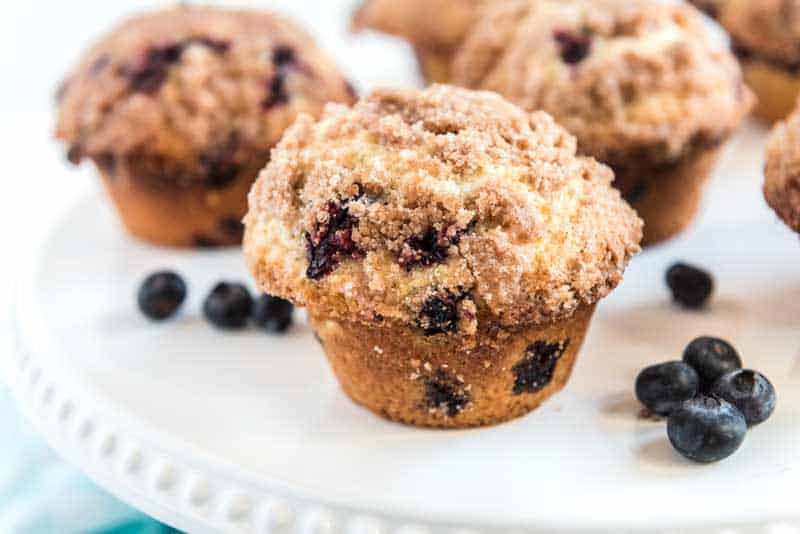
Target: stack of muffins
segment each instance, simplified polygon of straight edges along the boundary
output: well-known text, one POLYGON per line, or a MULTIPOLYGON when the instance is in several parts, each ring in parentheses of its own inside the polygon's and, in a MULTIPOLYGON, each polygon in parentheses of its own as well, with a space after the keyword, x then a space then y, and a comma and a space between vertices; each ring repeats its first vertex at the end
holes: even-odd
MULTIPOLYGON (((57 136, 66 143, 70 161, 92 160, 128 232, 153 244, 186 247, 240 245, 260 289, 304 307, 344 391, 355 401, 390 419, 423 426, 462 427, 492 424, 529 412, 566 385, 597 303, 619 284, 627 265, 641 247, 674 237, 691 222, 719 152, 755 102, 734 56, 701 12, 685 3, 644 0, 367 0, 355 16, 355 28, 374 28, 405 37, 412 43, 426 77, 435 84, 424 90, 378 90, 360 101, 332 61, 293 23, 273 13, 185 7, 146 14, 127 21, 92 48, 60 88, 57 136)), ((800 198, 782 192, 795 187, 794 152, 786 154, 800 122, 795 118, 774 135, 766 196, 780 214, 800 231, 800 198)), ((718 0, 700 6, 728 21, 726 10, 736 0, 718 0)))

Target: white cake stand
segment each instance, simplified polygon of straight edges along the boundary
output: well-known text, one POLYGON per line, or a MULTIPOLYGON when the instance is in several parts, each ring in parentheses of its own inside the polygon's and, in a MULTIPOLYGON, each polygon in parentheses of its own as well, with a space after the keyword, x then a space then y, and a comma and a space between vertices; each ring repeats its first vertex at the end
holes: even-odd
POLYGON ((681 239, 637 257, 620 288, 602 304, 569 388, 532 415, 493 428, 465 431, 420 430, 389 423, 354 405, 341 393, 304 320, 283 338, 252 331, 225 334, 214 330, 199 316, 201 299, 218 278, 249 280, 238 252, 177 252, 151 248, 124 237, 102 198, 88 198, 68 210, 54 226, 20 284, 16 305, 17 358, 2 365, 22 410, 57 451, 114 494, 162 520, 189 532, 366 533, 472 531, 484 533, 594 531, 800 532, 800 330, 800 242, 765 208, 759 192, 762 132, 750 128, 737 139, 708 194, 706 210, 698 224, 681 239), (646 364, 679 357, 686 342, 703 333, 731 339, 750 366, 761 370, 773 380, 781 398, 771 421, 751 431, 742 449, 727 461, 711 466, 693 465, 677 456, 666 441, 664 424, 640 419, 632 391, 635 374, 646 364), (133 295, 142 276, 162 266, 177 269, 190 281, 190 297, 179 319, 154 326, 137 312, 133 295), (663 281, 664 268, 678 258, 710 267, 719 287, 709 312, 685 312, 671 306, 663 281))

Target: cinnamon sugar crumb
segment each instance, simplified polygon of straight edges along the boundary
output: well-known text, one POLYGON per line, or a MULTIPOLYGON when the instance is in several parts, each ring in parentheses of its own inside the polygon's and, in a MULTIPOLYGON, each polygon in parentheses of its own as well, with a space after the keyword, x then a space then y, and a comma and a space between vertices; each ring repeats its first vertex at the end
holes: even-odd
POLYGON ((379 309, 386 325, 401 323, 419 329, 421 312, 432 295, 454 295, 454 316, 447 329, 430 329, 432 335, 473 338, 486 321, 513 327, 521 322, 545 323, 570 316, 575 310, 606 296, 619 282, 630 258, 639 251, 642 222, 611 186, 612 172, 594 160, 576 156, 576 140, 544 113, 527 113, 494 94, 437 85, 423 91, 379 90, 352 108, 330 104, 319 123, 304 115, 288 130, 250 194, 244 247, 248 262, 262 290, 332 315, 363 320, 379 309), (303 236, 314 230, 332 202, 346 206, 353 225, 347 236, 361 253, 343 259, 328 273, 313 281, 304 275, 308 265, 303 236), (439 243, 450 243, 446 254, 436 254, 436 261, 401 265, 404 247, 424 235, 446 236, 439 243))

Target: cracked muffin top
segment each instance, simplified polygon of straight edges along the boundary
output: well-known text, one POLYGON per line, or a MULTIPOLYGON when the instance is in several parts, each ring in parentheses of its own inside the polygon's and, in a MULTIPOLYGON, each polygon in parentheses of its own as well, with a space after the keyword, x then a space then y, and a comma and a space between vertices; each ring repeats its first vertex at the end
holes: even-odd
POLYGON ((353 102, 352 90, 330 59, 317 48, 307 33, 276 14, 259 11, 237 11, 183 6, 172 9, 147 13, 125 21, 91 48, 58 90, 59 114, 56 135, 69 145, 69 157, 74 163, 87 156, 106 166, 125 158, 128 163, 148 166, 142 171, 183 180, 225 180, 225 169, 261 158, 261 165, 268 160, 268 151, 300 112, 320 114, 326 101, 353 102))
POLYGON ((784 222, 797 232, 800 232, 800 111, 796 110, 786 120, 777 124, 770 135, 767 146, 766 155, 764 194, 767 201, 784 222))
POLYGON ((543 112, 527 113, 495 94, 435 85, 424 91, 378 90, 351 108, 330 104, 318 123, 305 114, 289 129, 250 192, 244 248, 249 264, 262 289, 310 308, 312 312, 374 324, 403 324, 417 328, 426 335, 447 334, 472 335, 483 323, 511 327, 569 317, 579 306, 592 304, 616 287, 630 258, 639 251, 642 223, 611 185, 612 170, 590 158, 576 157, 576 140, 543 112))
POLYGON ((717 0, 715 8, 711 12, 729 32, 735 44, 737 52, 745 56, 754 55, 762 59, 792 68, 800 68, 800 0, 717 0))
POLYGON ((658 0, 511 0, 488 3, 455 57, 451 81, 457 85, 497 91, 523 108, 545 110, 578 138, 581 151, 613 165, 622 164, 632 155, 661 162, 679 158, 694 142, 715 143, 727 137, 750 108, 753 98, 743 83, 740 69, 722 34, 712 29, 713 23, 688 4, 658 0))

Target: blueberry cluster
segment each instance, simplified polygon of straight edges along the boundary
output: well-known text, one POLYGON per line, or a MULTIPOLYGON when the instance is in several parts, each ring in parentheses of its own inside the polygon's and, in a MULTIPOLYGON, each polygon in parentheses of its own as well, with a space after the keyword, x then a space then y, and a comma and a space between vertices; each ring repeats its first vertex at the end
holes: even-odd
MULTIPOLYGON (((284 299, 265 294, 254 300, 245 286, 237 283, 220 282, 213 288, 204 301, 203 312, 207 320, 216 327, 223 329, 240 329, 251 323, 262 330, 272 333, 283 333, 292 325, 293 305, 284 299)), ((137 299, 139 308, 144 315, 155 321, 165 320, 174 315, 182 305, 187 295, 187 287, 182 277, 171 271, 161 271, 152 274, 145 279, 139 289, 137 299)))
POLYGON ((734 347, 721 339, 710 337, 700 337, 691 342, 685 349, 682 361, 673 361, 647 367, 637 376, 635 388, 637 398, 650 412, 668 417, 667 428, 668 437, 674 448, 686 458, 703 463, 719 461, 733 454, 743 442, 748 428, 767 420, 775 408, 776 394, 773 386, 765 376, 758 372, 742 368, 742 361, 734 347))

